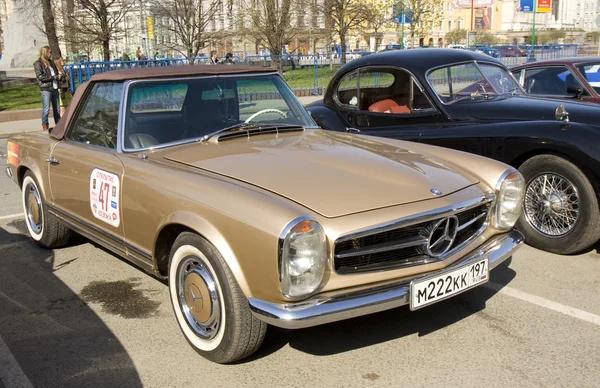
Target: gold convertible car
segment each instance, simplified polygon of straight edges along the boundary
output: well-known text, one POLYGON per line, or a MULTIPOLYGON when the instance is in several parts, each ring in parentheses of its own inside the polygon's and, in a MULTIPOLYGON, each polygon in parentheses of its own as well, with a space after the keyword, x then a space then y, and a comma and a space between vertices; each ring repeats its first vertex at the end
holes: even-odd
POLYGON ((21 188, 27 227, 32 238, 43 247, 54 248, 67 244, 71 231, 79 233, 168 283, 174 314, 186 339, 202 356, 221 364, 248 357, 262 344, 268 324, 291 329, 314 326, 406 305, 417 310, 489 281, 490 272, 522 245, 522 237, 513 227, 520 213, 525 182, 519 173, 505 164, 462 152, 410 142, 320 130, 282 78, 274 69, 240 66, 183 66, 114 71, 98 74, 77 88, 73 101, 60 123, 48 133, 16 135, 8 139, 8 174, 21 188))

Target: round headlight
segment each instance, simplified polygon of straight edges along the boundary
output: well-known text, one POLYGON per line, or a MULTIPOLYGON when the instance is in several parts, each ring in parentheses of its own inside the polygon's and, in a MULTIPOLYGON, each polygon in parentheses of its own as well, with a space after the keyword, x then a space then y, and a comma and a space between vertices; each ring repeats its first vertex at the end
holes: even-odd
POLYGON ((325 271, 327 255, 326 237, 323 228, 316 221, 302 217, 291 222, 284 230, 280 238, 279 257, 280 282, 282 294, 287 297, 294 298, 299 298, 307 296, 315 291, 321 283, 325 271))
POLYGON ((512 228, 520 216, 525 189, 525 182, 523 177, 516 169, 510 169, 503 174, 497 184, 496 189, 497 200, 496 204, 494 222, 494 228, 502 230, 508 230, 512 228))

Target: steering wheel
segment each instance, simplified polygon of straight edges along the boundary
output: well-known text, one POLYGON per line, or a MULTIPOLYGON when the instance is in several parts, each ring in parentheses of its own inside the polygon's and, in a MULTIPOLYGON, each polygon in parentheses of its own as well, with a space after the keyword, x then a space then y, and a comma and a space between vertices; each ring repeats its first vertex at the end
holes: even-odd
POLYGON ((245 123, 249 123, 254 119, 259 116, 266 113, 276 113, 281 115, 282 117, 287 118, 287 114, 284 112, 280 110, 273 108, 268 108, 259 111, 253 114, 245 120, 245 123))

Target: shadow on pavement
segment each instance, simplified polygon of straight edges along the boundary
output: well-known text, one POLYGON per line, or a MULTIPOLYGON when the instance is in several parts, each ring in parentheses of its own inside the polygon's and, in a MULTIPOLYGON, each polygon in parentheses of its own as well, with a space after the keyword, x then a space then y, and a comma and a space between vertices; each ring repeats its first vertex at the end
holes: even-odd
POLYGON ((9 226, 0 225, 0 334, 34 387, 142 387, 141 382, 133 362, 122 345, 98 316, 67 286, 54 274, 61 269, 56 267, 53 251, 40 248, 29 238, 21 234, 8 232, 7 228, 20 230, 22 226, 14 222, 9 226))
MULTIPOLYGON (((288 330, 269 326, 265 341, 257 353, 245 361, 254 361, 277 351, 287 344, 297 350, 318 356, 327 356, 362 348, 416 334, 424 336, 451 325, 485 309, 486 301, 495 295, 496 291, 481 286, 449 299, 413 312, 406 306, 378 313, 347 320, 300 330, 288 330)), ((516 273, 508 267, 508 260, 492 271, 490 277, 492 282, 505 286, 515 277, 516 273)))

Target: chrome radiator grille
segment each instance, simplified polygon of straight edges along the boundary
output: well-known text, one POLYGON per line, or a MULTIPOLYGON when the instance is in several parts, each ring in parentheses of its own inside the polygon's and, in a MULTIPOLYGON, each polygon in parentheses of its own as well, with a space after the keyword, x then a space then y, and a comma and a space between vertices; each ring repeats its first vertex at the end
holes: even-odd
POLYGON ((337 240, 334 249, 334 263, 335 271, 339 274, 349 274, 394 269, 422 264, 440 260, 459 250, 481 234, 485 228, 491 208, 492 198, 486 198, 486 200, 453 212, 447 212, 422 222, 418 216, 413 224, 401 222, 397 225, 387 228, 375 228, 372 234, 359 233, 354 237, 350 235, 337 240))

